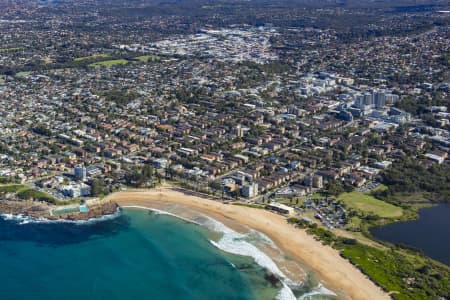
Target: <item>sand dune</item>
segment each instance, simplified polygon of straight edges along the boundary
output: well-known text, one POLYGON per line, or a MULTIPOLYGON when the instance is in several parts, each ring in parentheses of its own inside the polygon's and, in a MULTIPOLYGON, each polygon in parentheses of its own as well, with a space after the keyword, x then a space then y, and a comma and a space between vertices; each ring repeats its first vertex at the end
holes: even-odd
POLYGON ((223 204, 218 201, 213 201, 196 195, 192 192, 169 186, 152 190, 119 192, 111 195, 107 198, 114 201, 123 206, 132 206, 155 207, 158 203, 166 202, 185 206, 217 219, 229 226, 236 222, 254 229, 267 235, 288 255, 306 264, 320 276, 321 281, 333 289, 342 291, 346 295, 345 298, 366 300, 385 299, 391 298, 349 262, 341 257, 337 251, 328 246, 325 246, 301 229, 296 228, 286 222, 286 218, 268 211, 240 206, 223 204))

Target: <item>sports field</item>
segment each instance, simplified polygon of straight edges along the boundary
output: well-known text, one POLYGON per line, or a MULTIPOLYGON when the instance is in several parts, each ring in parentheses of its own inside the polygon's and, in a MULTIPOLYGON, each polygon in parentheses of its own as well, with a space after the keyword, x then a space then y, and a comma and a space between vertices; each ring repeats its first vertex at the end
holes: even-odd
POLYGON ((110 60, 93 63, 88 66, 93 67, 108 67, 106 68, 112 67, 118 65, 124 65, 128 63, 130 61, 123 59, 117 59, 115 60, 110 60))
POLYGON ((391 218, 400 217, 403 213, 402 208, 393 205, 383 201, 377 199, 370 195, 354 191, 355 192, 345 193, 341 194, 337 199, 345 203, 347 207, 359 210, 368 213, 373 213, 381 217, 387 218, 391 218))
POLYGON ((110 54, 104 53, 102 54, 96 54, 89 56, 75 58, 74 61, 79 62, 83 61, 96 59, 101 58, 106 58, 110 57, 110 54))

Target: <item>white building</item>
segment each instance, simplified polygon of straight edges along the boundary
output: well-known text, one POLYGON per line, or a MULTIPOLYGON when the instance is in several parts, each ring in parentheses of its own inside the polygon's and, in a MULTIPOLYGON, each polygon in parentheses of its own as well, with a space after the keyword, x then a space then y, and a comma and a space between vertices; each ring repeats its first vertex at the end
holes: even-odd
POLYGON ((66 186, 65 186, 61 189, 61 193, 67 197, 73 198, 90 196, 91 194, 91 187, 83 183, 79 184, 74 184, 66 186))
POLYGON ((242 186, 242 195, 245 197, 251 198, 257 196, 258 194, 258 184, 256 183, 250 183, 248 184, 244 184, 246 185, 242 186))
POLYGON ((272 210, 282 214, 293 215, 295 214, 295 212, 294 208, 291 207, 286 205, 274 202, 269 203, 271 204, 266 205, 266 209, 272 210))

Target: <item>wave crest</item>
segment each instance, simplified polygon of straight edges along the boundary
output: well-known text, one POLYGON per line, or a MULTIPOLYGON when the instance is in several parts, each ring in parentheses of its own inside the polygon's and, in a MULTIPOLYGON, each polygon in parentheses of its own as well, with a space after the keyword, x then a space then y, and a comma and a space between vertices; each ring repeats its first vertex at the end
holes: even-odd
MULTIPOLYGON (((246 240, 247 235, 236 232, 223 224, 211 218, 206 218, 207 221, 202 224, 211 230, 224 234, 218 242, 209 241, 215 246, 223 251, 234 254, 239 255, 249 256, 253 258, 257 264, 266 269, 279 278, 283 286, 277 295, 276 300, 298 300, 292 289, 300 286, 304 284, 302 283, 295 282, 291 280, 283 273, 269 256, 252 244, 246 240)), ((336 296, 336 294, 319 284, 319 286, 313 289, 314 290, 302 296, 298 299, 308 299, 308 297, 316 295, 331 296, 336 296)), ((266 244, 275 245, 269 237, 255 230, 251 230, 252 233, 257 233, 266 244)))

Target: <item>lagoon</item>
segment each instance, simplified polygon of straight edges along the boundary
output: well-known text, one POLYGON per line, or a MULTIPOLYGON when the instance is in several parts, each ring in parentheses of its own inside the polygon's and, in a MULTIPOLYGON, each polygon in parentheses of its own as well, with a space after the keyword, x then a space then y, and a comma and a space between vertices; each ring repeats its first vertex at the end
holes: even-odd
POLYGON ((450 266, 450 204, 440 204, 432 207, 419 210, 419 219, 412 221, 394 223, 379 227, 372 228, 370 231, 373 236, 381 240, 387 241, 396 244, 404 244, 418 249, 422 251, 430 257, 446 264, 450 266))

